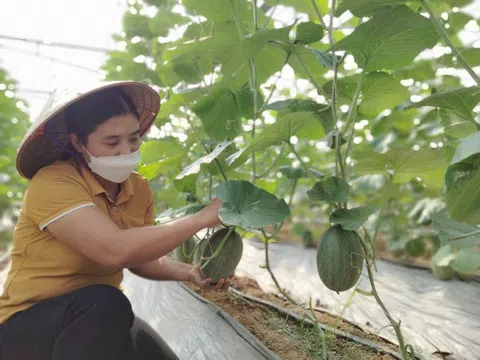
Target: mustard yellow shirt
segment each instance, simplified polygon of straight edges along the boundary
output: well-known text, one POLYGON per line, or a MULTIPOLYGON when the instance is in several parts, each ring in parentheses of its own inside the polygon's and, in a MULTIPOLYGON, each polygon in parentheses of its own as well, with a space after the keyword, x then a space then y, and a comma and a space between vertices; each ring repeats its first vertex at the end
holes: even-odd
POLYGON ((24 197, 17 224, 14 230, 14 241, 11 256, 11 265, 0 300, 0 323, 4 322, 13 315, 40 301, 66 293, 90 284, 107 284, 120 288, 123 277, 123 269, 107 267, 92 261, 52 235, 46 227, 57 219, 84 206, 96 206, 107 215, 122 229, 152 225, 154 221, 153 209, 154 197, 147 180, 137 173, 132 173, 128 179, 121 184, 121 190, 115 203, 110 199, 105 190, 98 182, 90 170, 71 159, 67 161, 58 161, 40 170, 30 182, 24 197))

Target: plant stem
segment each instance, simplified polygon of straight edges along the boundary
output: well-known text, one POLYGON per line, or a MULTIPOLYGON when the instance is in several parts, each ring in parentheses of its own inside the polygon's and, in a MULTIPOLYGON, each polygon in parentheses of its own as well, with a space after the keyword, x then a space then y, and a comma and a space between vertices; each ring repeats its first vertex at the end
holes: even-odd
POLYGON ((290 207, 295 193, 298 181, 299 180, 294 180, 294 183, 293 183, 289 198, 288 206, 290 207))
POLYGON ((385 315, 394 329, 396 335, 399 342, 400 353, 404 359, 409 359, 408 353, 406 348, 404 339, 401 331, 400 326, 391 316, 388 310, 381 299, 378 293, 376 288, 373 274, 371 270, 371 265, 368 259, 368 248, 365 242, 361 237, 357 235, 363 249, 365 256, 366 262, 366 266, 368 273, 370 283, 371 287, 371 293, 374 297, 376 301, 382 309, 385 315))
POLYGON ((253 10, 254 29, 254 31, 257 31, 258 29, 258 23, 257 6, 257 0, 252 0, 253 10))
MULTIPOLYGON (((291 297, 288 294, 284 289, 282 289, 270 266, 269 257, 269 253, 268 248, 269 240, 274 236, 268 236, 262 227, 261 230, 265 240, 265 267, 269 273, 277 289, 280 293, 282 295, 289 301, 303 310, 307 317, 317 325, 318 325, 318 319, 314 316, 308 313, 308 311, 295 300, 291 297)), ((323 358, 327 360, 326 348, 325 341, 323 341, 323 358)), ((323 340, 325 340, 325 335, 323 331, 319 326, 315 326, 319 331, 321 335, 323 340)))
POLYGON ((286 66, 291 55, 291 53, 287 53, 285 60, 279 73, 276 79, 273 87, 269 94, 264 102, 264 103, 258 111, 259 113, 263 111, 263 110, 268 104, 270 100, 273 95, 274 90, 275 92, 276 86, 277 84, 282 75, 283 69, 286 66))
POLYGON ((442 26, 438 20, 433 13, 426 0, 422 0, 422 4, 425 9, 429 14, 434 26, 446 45, 450 47, 457 58, 459 62, 479 86, 480 86, 480 76, 474 72, 470 65, 468 64, 463 56, 453 44, 442 26))
POLYGON ((293 145, 289 142, 288 144, 290 148, 294 154, 297 159, 298 159, 306 173, 308 174, 309 172, 309 170, 307 166, 301 158, 297 151, 295 149, 293 145))
POLYGON ((476 231, 471 232, 463 235, 447 239, 450 241, 453 240, 458 240, 463 239, 476 235, 480 234, 480 230, 476 230, 476 231))
MULTIPOLYGON (((334 13, 336 4, 336 0, 332 0, 332 2, 330 8, 330 19, 328 31, 329 39, 330 46, 333 46, 334 42, 333 33, 333 27, 334 13)), ((336 63, 336 58, 334 55, 334 60, 336 63)))
POLYGON ((211 260, 217 257, 218 257, 222 250, 231 233, 235 230, 235 226, 231 226, 228 232, 223 239, 219 246, 215 251, 202 266, 201 269, 202 269, 208 265, 211 260))
POLYGON ((322 26, 326 31, 327 29, 327 27, 324 21, 320 11, 316 3, 316 0, 311 0, 311 3, 313 7, 319 21, 322 26))
POLYGON ((256 177, 258 179, 262 178, 263 177, 269 173, 272 169, 283 154, 283 152, 286 146, 286 144, 284 143, 281 148, 279 153, 273 161, 272 163, 266 170, 256 177))
POLYGON ((318 83, 311 72, 310 71, 308 67, 298 53, 295 48, 296 47, 292 47, 292 51, 294 54, 298 59, 302 66, 305 70, 310 80, 320 94, 324 96, 329 106, 330 105, 331 107, 331 103, 330 100, 323 89, 322 88, 318 83))
POLYGON ((234 16, 235 22, 240 40, 242 40, 244 36, 243 33, 238 16, 238 14, 234 4, 234 0, 230 0, 231 5, 233 10, 233 14, 234 16))

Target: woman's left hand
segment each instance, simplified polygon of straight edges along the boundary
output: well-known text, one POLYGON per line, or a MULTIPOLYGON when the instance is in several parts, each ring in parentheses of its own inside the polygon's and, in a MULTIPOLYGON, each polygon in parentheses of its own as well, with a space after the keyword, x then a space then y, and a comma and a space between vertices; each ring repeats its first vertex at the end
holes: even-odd
POLYGON ((196 265, 190 271, 188 275, 188 280, 197 286, 203 289, 212 290, 222 290, 227 291, 230 286, 230 280, 234 277, 234 273, 227 278, 223 279, 224 278, 220 279, 216 284, 212 284, 212 278, 204 278, 201 270, 200 265, 196 265))

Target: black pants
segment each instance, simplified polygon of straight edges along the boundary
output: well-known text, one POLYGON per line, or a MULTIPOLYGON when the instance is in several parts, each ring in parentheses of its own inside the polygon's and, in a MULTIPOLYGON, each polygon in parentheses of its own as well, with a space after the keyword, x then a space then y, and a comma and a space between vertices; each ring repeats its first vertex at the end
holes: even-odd
POLYGON ((147 323, 135 316, 128 298, 119 289, 106 285, 92 285, 71 292, 64 295, 46 300, 32 306, 24 311, 17 313, 0 326, 0 360, 145 360, 156 359, 177 360, 178 358, 163 340, 147 323))

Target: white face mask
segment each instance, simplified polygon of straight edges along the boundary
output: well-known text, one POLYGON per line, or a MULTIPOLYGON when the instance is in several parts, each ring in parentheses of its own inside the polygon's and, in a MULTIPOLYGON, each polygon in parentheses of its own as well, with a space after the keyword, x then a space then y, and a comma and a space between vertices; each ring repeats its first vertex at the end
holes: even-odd
POLYGON ((90 156, 90 161, 88 164, 92 171, 105 179, 115 183, 120 183, 126 180, 134 169, 135 169, 140 159, 140 154, 139 150, 129 155, 124 155, 100 157, 93 157, 85 148, 85 150, 90 156))

